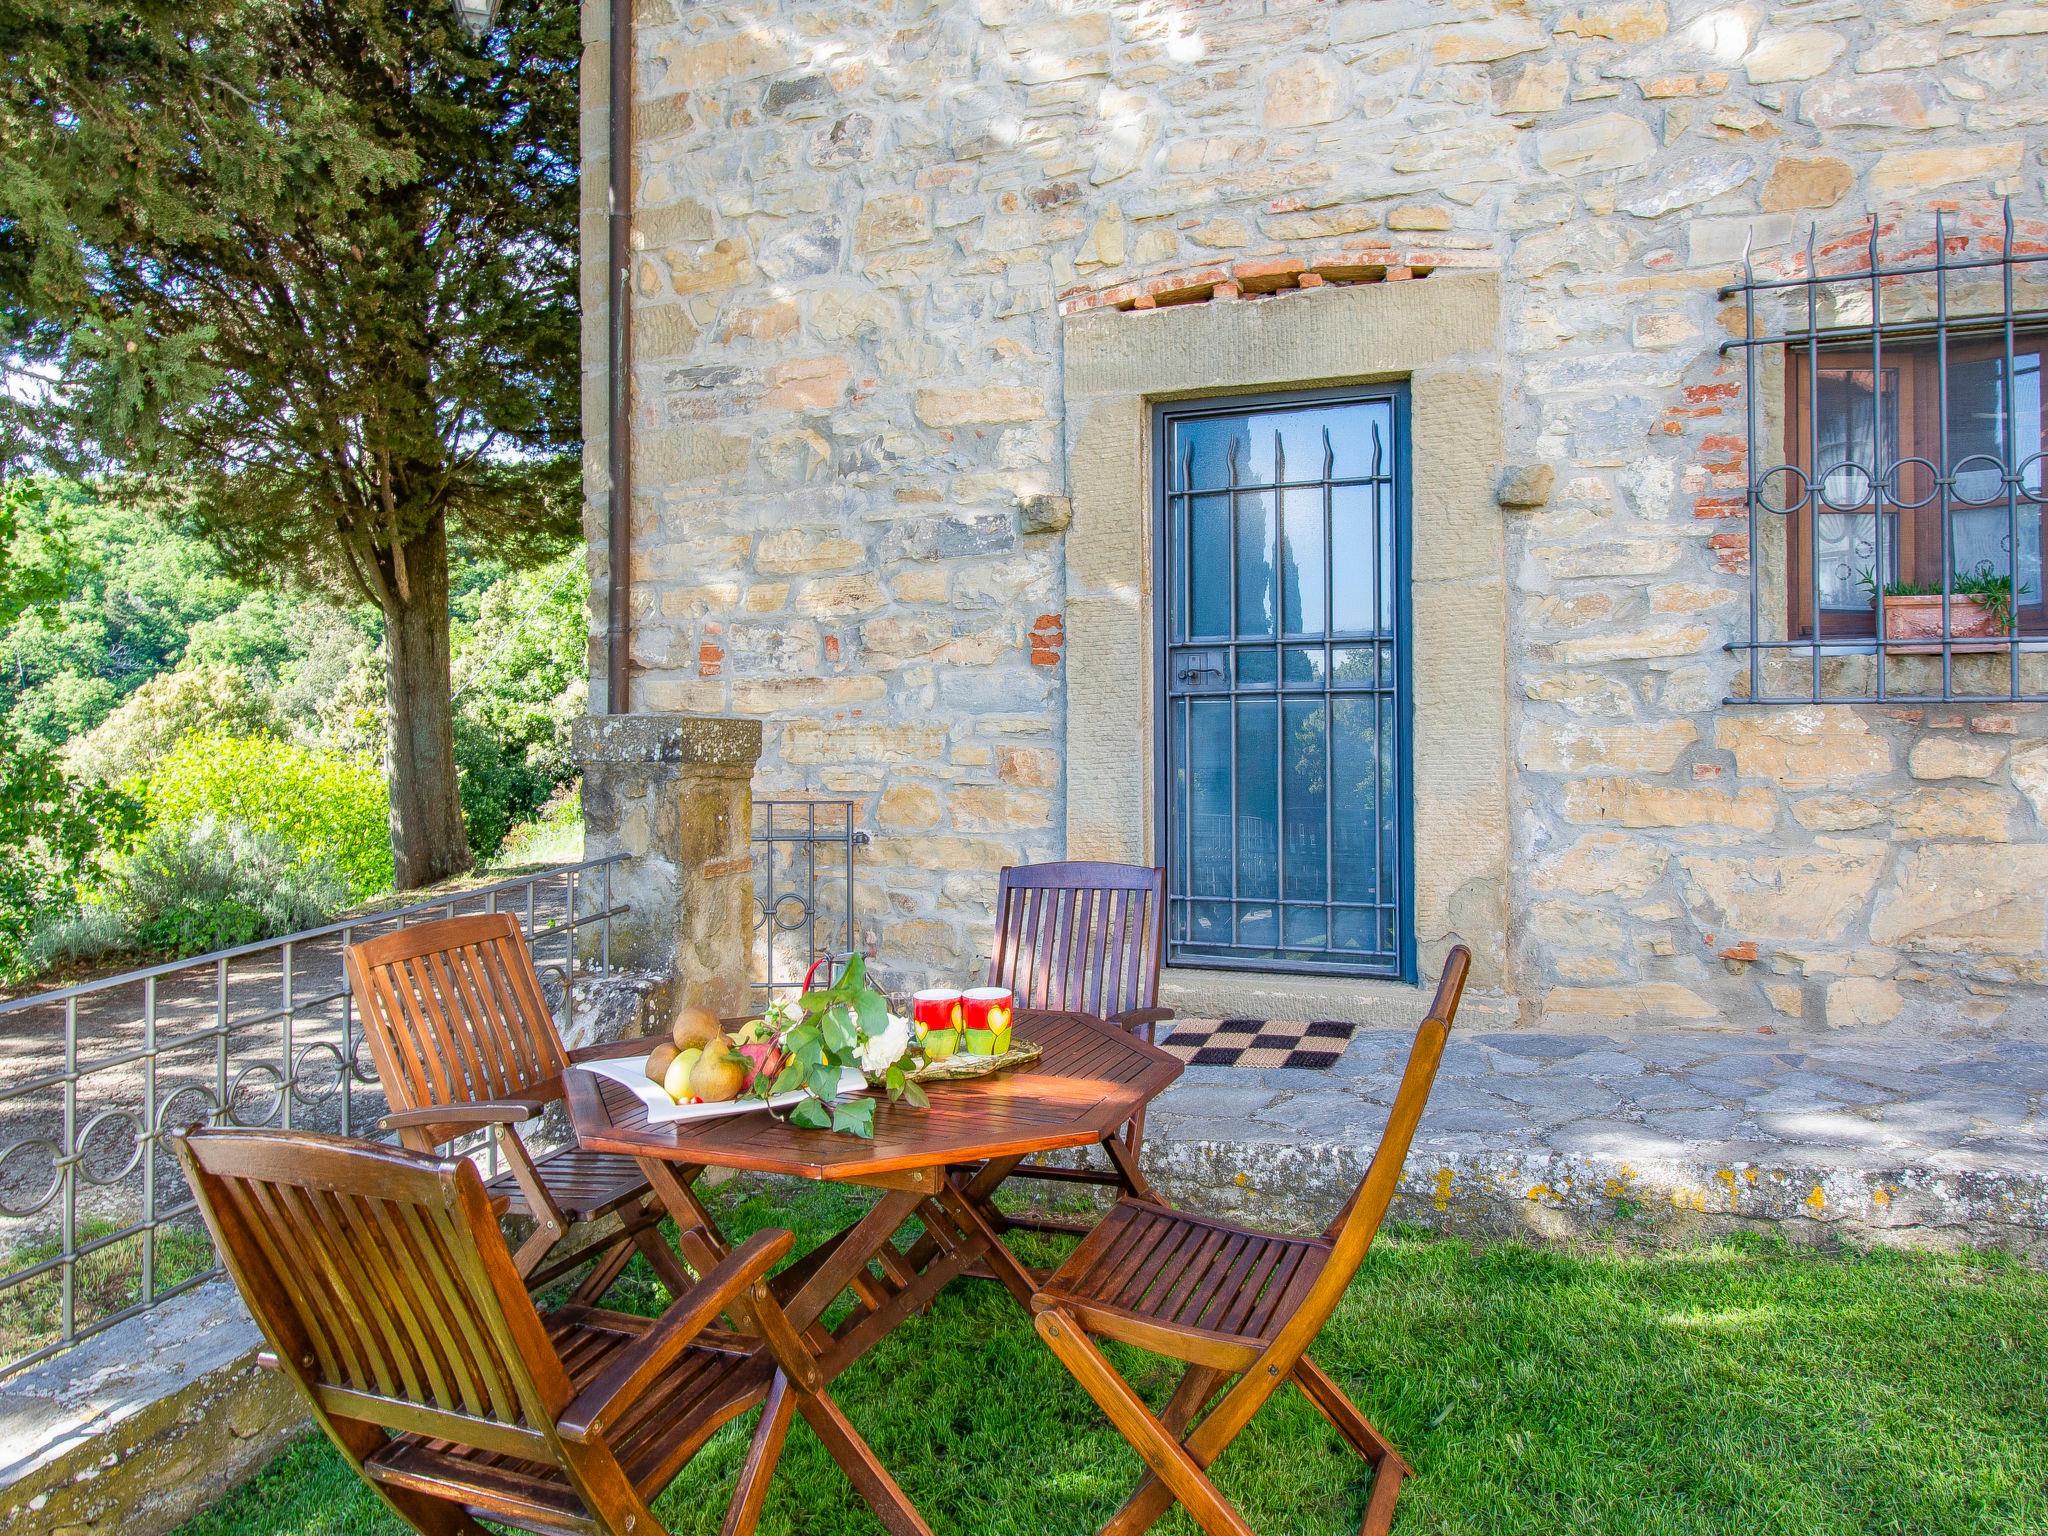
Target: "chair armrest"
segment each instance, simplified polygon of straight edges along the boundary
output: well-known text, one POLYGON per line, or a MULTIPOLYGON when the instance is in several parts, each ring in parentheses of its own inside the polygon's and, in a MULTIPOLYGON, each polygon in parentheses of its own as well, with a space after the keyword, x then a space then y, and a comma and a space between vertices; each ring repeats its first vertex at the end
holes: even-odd
POLYGON ((618 1040, 574 1048, 567 1053, 567 1061, 573 1065, 588 1061, 620 1058, 651 1051, 654 1046, 668 1039, 665 1031, 645 1037, 618 1040))
POLYGON ((378 1123, 379 1130, 390 1132, 427 1127, 449 1126, 458 1130, 478 1128, 491 1125, 520 1123, 542 1112, 546 1107, 546 1101, 527 1099, 448 1104, 386 1114, 378 1123))
POLYGON ((793 1247, 793 1234, 785 1229, 765 1229, 754 1236, 702 1276, 698 1283, 674 1302, 648 1332, 621 1353, 569 1405, 557 1422, 558 1431, 565 1440, 582 1441, 601 1436, 615 1409, 627 1409, 666 1373, 676 1358, 743 1293, 758 1283, 793 1247))
POLYGON ((1142 1026, 1149 1028, 1157 1024, 1174 1020, 1175 1009, 1162 1007, 1150 1007, 1129 1010, 1111 1016, 1107 1021, 1128 1030, 1134 1030, 1142 1026))

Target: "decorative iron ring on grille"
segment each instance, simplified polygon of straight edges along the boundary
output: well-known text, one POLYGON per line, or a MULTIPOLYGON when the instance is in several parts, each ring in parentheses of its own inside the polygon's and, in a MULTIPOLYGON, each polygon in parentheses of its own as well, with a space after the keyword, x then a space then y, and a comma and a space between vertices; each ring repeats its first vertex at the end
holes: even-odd
POLYGON ((237 1073, 229 1085, 226 1110, 228 1122, 236 1127, 247 1128, 272 1124, 285 1102, 289 1091, 285 1077, 274 1064, 254 1061, 237 1073), (260 1074, 269 1077, 273 1102, 261 1118, 252 1122, 243 1118, 239 1108, 245 1082, 260 1074))
POLYGON ((1810 491, 1816 495, 1820 504, 1837 513, 1856 513, 1870 505, 1878 484, 1877 478, 1869 468, 1852 461, 1846 461, 1828 468, 1810 482, 1810 491), (1828 483, 1836 474, 1851 470, 1863 479, 1864 493, 1840 503, 1827 491, 1828 483))
POLYGON ((1806 473, 1790 463, 1782 463, 1764 471, 1755 478, 1751 493, 1758 507, 1775 515, 1786 516, 1805 505, 1811 492, 1811 482, 1806 473), (1783 475, 1798 482, 1800 488, 1798 496, 1789 500, 1782 505, 1773 504, 1765 489, 1770 477, 1783 475))
POLYGON ((1923 457, 1913 456, 1898 460, 1889 466, 1882 477, 1885 490, 1885 500, 1888 507, 1905 510, 1918 510, 1931 504, 1939 498, 1943 487, 1943 481, 1938 465, 1923 457), (1900 489, 1900 472, 1909 465, 1923 465, 1931 477, 1932 487, 1925 497, 1916 501, 1905 500, 1900 489))
POLYGON ((222 1108, 211 1087, 202 1083, 187 1083, 173 1089, 160 1100, 155 1120, 154 1139, 162 1141, 173 1131, 202 1121, 216 1124, 222 1108), (172 1118, 172 1106, 189 1095, 198 1097, 205 1107, 198 1116, 172 1118))
POLYGON ((28 1205, 17 1207, 0 1198, 0 1214, 12 1217, 26 1217, 44 1210, 57 1196, 63 1186, 65 1162, 59 1145, 51 1138, 30 1138, 13 1143, 0 1152, 0 1173, 4 1173, 9 1162, 22 1151, 41 1151, 49 1158, 51 1165, 50 1181, 47 1188, 28 1205))
POLYGON ((2009 490, 2021 486, 2017 471, 2009 470, 2002 457, 1981 453, 1968 456, 1952 467, 1945 481, 1951 492, 1951 500, 1973 508, 1989 506, 2005 500, 2009 490), (1974 472, 1971 467, 1981 463, 1988 471, 1995 471, 1998 488, 1983 498, 1970 497, 1961 493, 1960 484, 1965 474, 1974 472))
POLYGON ((294 1098, 301 1104, 311 1107, 323 1105, 342 1091, 349 1067, 339 1047, 330 1042, 316 1041, 301 1048, 294 1059, 291 1077, 287 1085, 294 1098), (336 1077, 332 1084, 316 1090, 308 1086, 312 1081, 307 1070, 307 1061, 316 1052, 324 1053, 333 1061, 336 1077))
POLYGON ((781 931, 792 931, 807 921, 811 915, 810 903, 802 896, 792 890, 772 899, 764 910, 764 919, 772 922, 781 931), (781 915, 785 905, 795 903, 796 915, 786 921, 781 915))
POLYGON ((125 1178, 139 1167, 149 1141, 142 1120, 135 1111, 111 1110, 103 1111, 89 1119, 80 1130, 76 1138, 76 1153, 68 1161, 78 1166, 80 1175, 87 1183, 104 1186, 125 1178), (95 1175, 87 1161, 88 1145, 100 1127, 109 1124, 119 1124, 125 1126, 134 1144, 126 1162, 116 1171, 104 1176, 95 1175))

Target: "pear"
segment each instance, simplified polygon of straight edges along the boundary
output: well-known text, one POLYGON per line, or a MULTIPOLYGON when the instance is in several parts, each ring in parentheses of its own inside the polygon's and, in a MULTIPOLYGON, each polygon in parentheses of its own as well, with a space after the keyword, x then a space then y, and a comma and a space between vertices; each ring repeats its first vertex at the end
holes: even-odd
POLYGON ((678 1054, 678 1048, 670 1042, 663 1042, 655 1047, 647 1059, 646 1066, 647 1077, 656 1083, 664 1083, 670 1066, 678 1054))
POLYGON ((728 1102, 738 1097, 746 1085, 749 1073, 748 1063, 734 1048, 730 1040, 721 1035, 706 1046, 693 1067, 690 1078, 691 1089, 699 1100, 709 1103, 728 1102))
POLYGON ((663 1081, 664 1091, 677 1103, 696 1102, 691 1084, 694 1070, 703 1053, 701 1048, 692 1046, 676 1053, 669 1065, 663 1081))
POLYGON ((672 1026, 671 1037, 678 1051, 692 1046, 703 1047, 722 1033, 718 1019, 710 1010, 690 1005, 679 1011, 672 1026))

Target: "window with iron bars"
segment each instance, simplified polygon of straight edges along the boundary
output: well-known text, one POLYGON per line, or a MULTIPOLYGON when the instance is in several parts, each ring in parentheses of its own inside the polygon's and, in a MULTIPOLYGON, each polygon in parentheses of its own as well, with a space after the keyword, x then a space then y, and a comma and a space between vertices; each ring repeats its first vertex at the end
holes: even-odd
POLYGON ((1852 240, 1825 246, 1810 232, 1802 265, 1786 275, 1766 275, 1746 256, 1742 280, 1720 296, 1742 301, 1743 334, 1722 346, 1744 358, 1750 575, 1748 633, 1731 703, 2048 701, 2048 589, 2043 567, 2048 421, 2042 378, 2048 347, 2048 241, 2019 237, 2010 202, 1993 218, 1935 212, 1928 237, 1915 244, 1876 222, 1852 240), (1908 248, 1882 251, 1881 236, 1908 248))

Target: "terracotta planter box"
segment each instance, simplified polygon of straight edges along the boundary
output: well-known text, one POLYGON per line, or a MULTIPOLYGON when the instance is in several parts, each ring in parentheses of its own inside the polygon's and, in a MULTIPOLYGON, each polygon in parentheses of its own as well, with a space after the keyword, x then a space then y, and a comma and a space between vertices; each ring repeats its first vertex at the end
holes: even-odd
MULTIPOLYGON (((1888 597, 1883 602, 1887 649, 1890 654, 1938 654, 1943 646, 1942 597, 1936 594, 1888 597)), ((1952 593, 1949 598, 1949 634, 1953 650, 1985 650, 2004 645, 2007 633, 1977 598, 1952 593)))

